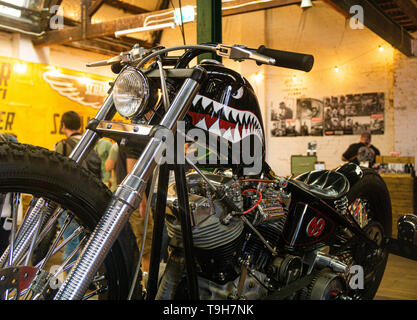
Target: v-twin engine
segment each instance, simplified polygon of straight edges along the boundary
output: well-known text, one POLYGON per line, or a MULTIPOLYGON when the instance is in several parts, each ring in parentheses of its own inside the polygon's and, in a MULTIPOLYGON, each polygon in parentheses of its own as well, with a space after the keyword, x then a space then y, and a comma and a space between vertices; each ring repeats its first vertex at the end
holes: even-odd
MULTIPOLYGON (((239 217, 230 218, 229 213, 221 201, 212 195, 205 181, 196 173, 188 173, 187 180, 190 206, 192 217, 193 250, 197 263, 200 299, 230 299, 238 296, 250 299, 257 299, 266 295, 268 291, 264 284, 267 277, 265 273, 268 265, 272 262, 272 256, 260 239, 251 231, 239 217), (244 279, 240 276, 243 269, 245 274, 249 272, 251 276, 244 279)), ((223 173, 204 173, 215 187, 223 188, 229 198, 242 210, 249 211, 244 215, 264 237, 267 242, 273 247, 277 245, 286 217, 286 213, 282 199, 286 195, 276 190, 276 184, 270 184, 262 190, 262 199, 257 198, 260 192, 250 187, 248 183, 223 173), (256 210, 250 210, 254 201, 258 203, 256 210)), ((157 299, 172 299, 176 297, 174 292, 180 287, 185 274, 183 262, 181 225, 178 215, 178 205, 175 184, 171 184, 168 190, 166 225, 170 242, 171 253, 159 289, 157 299)))

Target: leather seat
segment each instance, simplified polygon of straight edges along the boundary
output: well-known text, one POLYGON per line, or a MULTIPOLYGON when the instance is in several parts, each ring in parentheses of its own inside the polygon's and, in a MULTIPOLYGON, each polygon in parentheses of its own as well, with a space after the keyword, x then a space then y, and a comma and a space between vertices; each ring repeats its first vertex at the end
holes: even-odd
POLYGON ((317 170, 315 171, 307 172, 300 175, 294 178, 293 183, 297 185, 300 188, 315 195, 316 196, 322 199, 328 199, 330 200, 337 199, 345 195, 349 190, 350 186, 349 182, 346 177, 342 174, 336 171, 328 170, 317 170))

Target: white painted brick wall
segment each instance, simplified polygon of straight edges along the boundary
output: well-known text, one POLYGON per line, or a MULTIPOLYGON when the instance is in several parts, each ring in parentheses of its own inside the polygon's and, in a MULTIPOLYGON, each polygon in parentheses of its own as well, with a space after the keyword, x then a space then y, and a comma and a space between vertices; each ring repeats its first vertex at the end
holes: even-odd
MULTIPOLYGON (((383 154, 387 154, 394 149, 394 115, 392 103, 393 73, 393 49, 383 40, 367 29, 359 30, 353 30, 345 27, 345 20, 343 16, 322 2, 315 2, 314 7, 304 12, 297 6, 290 6, 268 10, 266 15, 267 45, 272 48, 309 53, 313 54, 315 58, 315 64, 311 72, 307 73, 272 67, 266 67, 266 102, 269 110, 272 104, 275 108, 287 93, 285 83, 291 82, 293 75, 297 75, 297 81, 302 81, 300 97, 321 99, 325 96, 373 92, 385 92, 385 135, 373 135, 373 143, 383 154), (297 31, 303 20, 305 28, 297 31), (383 45, 384 51, 378 51, 378 45, 383 45), (337 74, 333 69, 337 65, 340 70, 337 74)), ((343 163, 340 157, 350 144, 359 141, 359 135, 328 136, 318 137, 271 137, 269 124, 267 128, 268 141, 268 151, 267 160, 276 173, 282 175, 290 175, 290 155, 306 154, 308 141, 318 141, 318 160, 325 162, 326 168, 333 168, 343 163)), ((269 112, 263 116, 270 117, 269 112)))
POLYGON ((394 97, 394 113, 395 135, 395 149, 400 152, 405 156, 414 156, 417 160, 417 57, 409 58, 398 52, 396 52, 394 59, 394 83, 393 87, 394 97))
MULTIPOLYGON (((314 140, 318 142, 318 159, 326 163, 326 168, 333 168, 343 163, 340 159, 342 154, 350 144, 358 141, 360 136, 286 137, 276 138, 270 136, 269 113, 271 104, 277 105, 286 93, 285 81, 292 81, 292 76, 296 74, 297 80, 303 82, 302 96, 322 99, 323 96, 372 92, 385 92, 385 135, 373 135, 373 144, 379 148, 382 154, 388 154, 395 149, 406 154, 415 154, 417 144, 414 126, 417 124, 416 97, 417 91, 415 78, 417 73, 415 60, 395 55, 394 65, 394 49, 386 42, 368 29, 354 30, 345 27, 345 18, 323 2, 315 1, 313 7, 303 13, 298 5, 294 5, 223 18, 223 43, 233 44, 238 43, 254 47, 263 44, 270 48, 309 53, 315 55, 315 65, 311 73, 272 67, 259 68, 252 62, 238 63, 224 60, 225 65, 243 74, 250 80, 250 75, 260 71, 264 73, 264 83, 254 84, 262 110, 267 137, 267 160, 273 169, 280 175, 290 175, 290 155, 306 154, 308 142, 314 140), (410 107, 401 113, 402 107, 411 105, 415 106, 410 115, 410 107), (336 64, 340 67, 340 72, 336 74, 333 69, 336 64), (382 53, 377 48, 381 45, 385 48, 382 53), (304 21, 304 30, 297 31, 304 21), (402 115, 407 120, 399 120, 402 115), (394 87, 394 75, 397 83, 394 87), (394 106, 396 119, 394 123, 394 106)), ((163 32, 161 43, 166 46, 178 45, 182 43, 178 30, 167 30, 163 32)), ((195 23, 185 24, 187 43, 196 42, 195 23)))

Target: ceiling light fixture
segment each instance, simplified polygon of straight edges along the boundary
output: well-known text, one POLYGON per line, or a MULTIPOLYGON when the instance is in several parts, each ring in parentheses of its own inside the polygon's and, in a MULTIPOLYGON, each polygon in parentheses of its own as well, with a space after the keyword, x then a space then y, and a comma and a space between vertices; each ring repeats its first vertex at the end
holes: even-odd
POLYGON ((181 8, 181 10, 178 8, 177 7, 174 11, 174 20, 177 25, 181 25, 181 24, 189 22, 193 22, 195 19, 195 11, 194 6, 190 6, 192 5, 188 6, 185 6, 181 8))
POLYGON ((300 7, 303 9, 309 8, 313 6, 312 1, 310 0, 302 0, 300 7))

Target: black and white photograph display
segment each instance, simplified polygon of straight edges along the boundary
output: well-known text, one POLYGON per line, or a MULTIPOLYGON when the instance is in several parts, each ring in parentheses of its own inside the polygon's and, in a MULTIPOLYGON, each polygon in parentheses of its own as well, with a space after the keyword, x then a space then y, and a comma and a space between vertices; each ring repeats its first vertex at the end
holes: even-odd
POLYGON ((384 134, 385 122, 384 120, 385 96, 383 92, 375 93, 349 94, 324 97, 322 100, 313 98, 298 98, 295 103, 289 100, 279 102, 278 107, 271 107, 271 135, 274 137, 287 136, 307 136, 358 135, 365 131, 369 131, 373 134, 384 134))
POLYGON ((300 124, 300 135, 305 136, 319 136, 323 135, 323 103, 321 100, 310 98, 304 99, 297 99, 297 119, 300 124))
POLYGON ((277 108, 271 107, 271 120, 272 122, 271 135, 275 137, 286 136, 296 136, 300 135, 300 124, 298 120, 297 122, 296 115, 297 114, 296 105, 291 101, 281 101, 277 108))
POLYGON ((384 134, 384 93, 365 93, 363 94, 349 94, 337 96, 325 97, 324 100, 324 135, 360 134, 365 131, 371 131, 372 134, 384 134))

